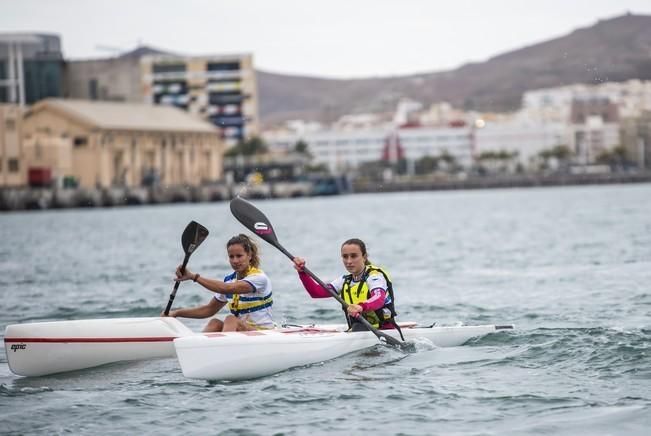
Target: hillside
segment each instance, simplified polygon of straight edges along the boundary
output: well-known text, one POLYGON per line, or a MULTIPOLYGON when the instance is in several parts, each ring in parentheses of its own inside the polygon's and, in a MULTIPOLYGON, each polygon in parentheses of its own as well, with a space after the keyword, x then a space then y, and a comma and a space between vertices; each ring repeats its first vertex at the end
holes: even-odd
POLYGON ((601 21, 590 27, 578 29, 565 36, 502 54, 480 63, 470 63, 453 70, 397 77, 342 80, 284 75, 258 71, 261 119, 265 125, 293 118, 329 121, 345 113, 391 110, 400 97, 411 97, 426 104, 444 100, 460 108, 490 111, 506 111, 515 109, 519 106, 522 94, 527 90, 578 83, 595 83, 634 79, 651 80, 651 16, 630 14, 601 21))

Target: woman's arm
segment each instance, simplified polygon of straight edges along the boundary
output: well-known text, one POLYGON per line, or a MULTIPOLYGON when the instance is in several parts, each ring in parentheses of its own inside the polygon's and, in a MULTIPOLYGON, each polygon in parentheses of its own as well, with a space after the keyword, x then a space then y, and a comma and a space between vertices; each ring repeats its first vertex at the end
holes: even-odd
POLYGON ((255 290, 252 284, 244 280, 239 280, 227 283, 221 280, 204 278, 199 274, 193 272, 187 268, 181 274, 181 266, 179 266, 176 271, 177 281, 182 281, 191 280, 198 283, 210 291, 221 294, 240 294, 253 292, 255 290))
POLYGON ((381 288, 376 288, 369 293, 371 294, 370 298, 358 304, 352 304, 348 305, 346 309, 348 314, 356 319, 360 313, 374 311, 378 310, 384 306, 386 295, 386 291, 381 288))
POLYGON ((324 288, 320 285, 310 276, 304 272, 305 264, 306 263, 304 259, 299 257, 294 257, 293 259, 294 267, 298 273, 300 279, 304 287, 309 294, 313 298, 327 298, 332 296, 328 290, 324 288))
POLYGON ((369 290, 369 298, 365 301, 360 303, 361 308, 365 312, 378 310, 384 306, 387 293, 388 285, 383 275, 377 272, 373 272, 365 279, 369 290))
POLYGON ((183 308, 171 311, 170 310, 169 316, 172 317, 195 318, 206 318, 214 315, 227 303, 219 301, 214 298, 212 298, 207 304, 200 306, 192 308, 183 308))
POLYGON ((245 280, 237 280, 233 282, 226 283, 220 280, 206 278, 199 276, 196 281, 199 284, 210 291, 221 294, 241 294, 255 292, 254 286, 249 282, 245 280))
POLYGON ((362 312, 373 311, 378 310, 383 307, 385 302, 386 296, 386 291, 381 288, 377 288, 370 291, 371 297, 363 302, 359 304, 362 308, 362 312))
POLYGON ((333 297, 328 290, 324 288, 316 282, 313 278, 303 271, 299 271, 298 274, 301 281, 304 287, 309 294, 313 298, 322 298, 333 297))

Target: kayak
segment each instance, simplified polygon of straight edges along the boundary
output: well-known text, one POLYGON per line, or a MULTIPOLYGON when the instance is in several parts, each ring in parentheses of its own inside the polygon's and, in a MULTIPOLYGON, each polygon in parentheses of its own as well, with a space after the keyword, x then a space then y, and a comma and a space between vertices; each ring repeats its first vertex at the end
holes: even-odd
MULTIPOLYGON (((40 376, 95 367, 116 362, 178 357, 184 375, 191 378, 233 380, 260 377, 294 367, 327 360, 377 344, 378 340, 371 331, 347 333, 345 325, 320 325, 288 327, 264 331, 213 333, 196 333, 175 318, 163 317, 77 320, 13 324, 6 327, 4 337, 8 366, 13 373, 23 376, 40 376)), ((419 337, 427 338, 436 346, 459 346, 470 339, 496 331, 513 328, 513 326, 493 326, 416 327, 415 323, 400 323, 407 340, 419 337)), ((395 335, 395 331, 386 330, 388 334, 395 335)))
POLYGON ((14 374, 25 376, 41 376, 50 374, 83 369, 121 361, 150 359, 175 356, 173 342, 174 338, 196 334, 175 318, 156 318, 125 318, 78 320, 14 324, 6 327, 4 338, 5 348, 9 367, 14 374))
MULTIPOLYGON (((181 337, 174 340, 174 346, 184 377, 200 379, 235 381, 262 377, 296 367, 325 361, 379 344, 378 339, 371 331, 345 332, 346 326, 315 326, 273 330, 242 332, 210 333, 181 337)), ((440 347, 449 347, 462 345, 470 339, 498 331, 514 329, 512 325, 497 326, 493 325, 436 327, 419 327, 414 323, 400 323, 406 341, 423 338, 440 347)), ((397 330, 383 330, 383 332, 400 339, 397 330)))

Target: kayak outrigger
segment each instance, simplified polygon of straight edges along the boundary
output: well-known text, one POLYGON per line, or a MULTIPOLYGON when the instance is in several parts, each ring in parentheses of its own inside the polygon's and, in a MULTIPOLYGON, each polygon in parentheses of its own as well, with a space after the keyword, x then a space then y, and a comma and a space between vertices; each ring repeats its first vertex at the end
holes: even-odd
MULTIPOLYGON (((184 375, 191 378, 219 380, 239 380, 260 377, 295 367, 328 360, 375 345, 378 341, 371 331, 346 332, 347 325, 320 325, 288 327, 262 331, 216 333, 195 333, 176 318, 164 317, 77 320, 15 324, 6 327, 4 340, 8 364, 13 373, 24 376, 40 376, 90 368, 115 362, 177 357, 184 375)), ((459 346, 471 339, 495 332, 512 329, 513 325, 497 326, 493 325, 436 327, 419 327, 414 323, 400 323, 405 339, 426 338, 438 347, 459 346)), ((398 331, 384 331, 394 336, 398 331)))
POLYGON ((94 319, 13 324, 6 327, 4 337, 5 348, 9 367, 14 374, 25 376, 40 376, 69 371, 79 370, 122 361, 150 359, 175 356, 173 340, 178 337, 196 334, 175 318, 156 318, 94 319))

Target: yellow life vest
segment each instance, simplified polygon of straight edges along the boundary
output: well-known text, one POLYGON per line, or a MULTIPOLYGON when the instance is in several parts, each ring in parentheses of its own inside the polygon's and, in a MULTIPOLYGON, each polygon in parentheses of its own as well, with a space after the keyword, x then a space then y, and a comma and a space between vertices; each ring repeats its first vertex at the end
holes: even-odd
MULTIPOLYGON (((388 298, 385 299, 385 303, 383 307, 376 311, 368 312, 364 312, 362 316, 375 328, 379 328, 381 323, 392 320, 395 316, 393 288, 388 274, 381 268, 371 265, 367 265, 360 281, 356 283, 352 284, 352 274, 347 275, 344 279, 344 283, 340 295, 343 300, 348 304, 359 304, 369 299, 370 295, 370 290, 366 281, 370 276, 378 274, 383 276, 387 284, 387 290, 388 298)), ((349 325, 351 320, 346 315, 349 325)))
MULTIPOLYGON (((261 310, 271 306, 273 301, 272 298, 272 292, 265 296, 251 296, 251 293, 243 294, 228 294, 227 297, 229 300, 228 307, 233 315, 237 316, 261 310)), ((263 271, 254 267, 249 267, 244 276, 244 278, 252 274, 263 273, 263 271)), ((237 273, 234 272, 224 278, 225 283, 237 280, 237 273)))

